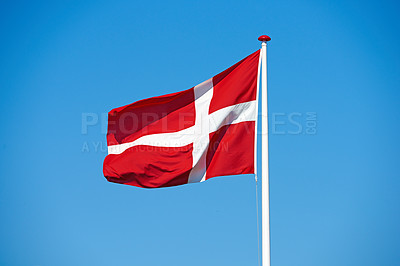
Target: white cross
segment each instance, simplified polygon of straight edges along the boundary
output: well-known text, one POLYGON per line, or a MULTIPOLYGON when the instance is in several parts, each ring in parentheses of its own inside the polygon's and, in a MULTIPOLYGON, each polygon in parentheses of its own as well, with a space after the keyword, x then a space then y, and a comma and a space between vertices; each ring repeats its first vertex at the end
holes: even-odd
POLYGON ((195 108, 196 116, 194 125, 188 128, 176 132, 145 135, 131 142, 108 146, 108 154, 120 154, 130 147, 140 145, 144 145, 160 147, 182 147, 193 143, 193 149, 192 154, 193 162, 192 169, 189 175, 188 183, 201 182, 205 180, 206 172, 206 157, 209 144, 209 134, 215 132, 223 126, 248 121, 256 121, 257 109, 256 100, 225 107, 209 114, 209 109, 213 93, 213 84, 212 78, 194 87, 195 103, 195 108))

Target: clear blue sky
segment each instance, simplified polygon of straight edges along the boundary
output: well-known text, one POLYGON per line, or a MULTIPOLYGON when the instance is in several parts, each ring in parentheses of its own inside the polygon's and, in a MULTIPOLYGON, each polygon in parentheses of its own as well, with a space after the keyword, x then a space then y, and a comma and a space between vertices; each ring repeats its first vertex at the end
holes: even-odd
POLYGON ((260 47, 257 37, 265 33, 272 37, 268 52, 270 127, 275 130, 270 136, 272 266, 400 265, 400 217, 399 130, 400 102, 399 3, 395 1, 311 1, 122 1, 1 1, 0 6, 0 99, 1 122, 0 141, 0 265, 77 265, 200 266, 223 265, 238 266, 257 265, 257 239, 254 177, 250 175, 218 178, 199 184, 164 189, 148 190, 108 183, 102 175, 105 141, 103 114, 114 108, 144 98, 187 89, 213 76, 260 47), (99 118, 97 125, 82 129, 82 115, 99 118), (306 130, 313 127, 318 130, 313 134, 306 130))

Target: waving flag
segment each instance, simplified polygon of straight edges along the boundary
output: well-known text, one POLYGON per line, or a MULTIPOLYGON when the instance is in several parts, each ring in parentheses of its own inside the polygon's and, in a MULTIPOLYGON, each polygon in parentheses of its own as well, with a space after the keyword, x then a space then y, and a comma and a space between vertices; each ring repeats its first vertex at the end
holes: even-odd
POLYGON ((255 141, 257 109, 258 72, 260 60, 260 51, 257 51, 216 76, 188 90, 180 92, 142 100, 122 107, 116 108, 109 112, 107 140, 108 152, 103 165, 103 172, 108 181, 141 187, 152 188, 174 186, 188 183, 201 182, 213 177, 220 176, 254 173, 255 141))

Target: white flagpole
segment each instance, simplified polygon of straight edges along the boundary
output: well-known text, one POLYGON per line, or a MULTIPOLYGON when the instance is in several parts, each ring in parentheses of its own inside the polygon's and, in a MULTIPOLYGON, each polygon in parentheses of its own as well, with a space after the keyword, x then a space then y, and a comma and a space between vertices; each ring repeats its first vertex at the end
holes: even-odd
POLYGON ((262 41, 261 56, 262 69, 261 70, 261 117, 262 126, 261 147, 262 183, 262 253, 262 266, 270 266, 270 220, 269 213, 270 215, 269 206, 269 175, 268 142, 268 119, 267 96, 267 41, 271 41, 271 38, 265 35, 263 35, 258 38, 258 40, 262 41))

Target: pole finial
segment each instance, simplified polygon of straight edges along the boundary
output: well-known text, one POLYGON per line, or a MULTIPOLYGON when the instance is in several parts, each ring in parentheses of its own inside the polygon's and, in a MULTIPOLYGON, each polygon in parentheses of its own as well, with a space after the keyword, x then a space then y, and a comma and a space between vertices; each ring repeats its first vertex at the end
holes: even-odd
POLYGON ((271 40, 271 38, 269 36, 265 35, 261 35, 258 39, 259 41, 266 42, 271 40))

